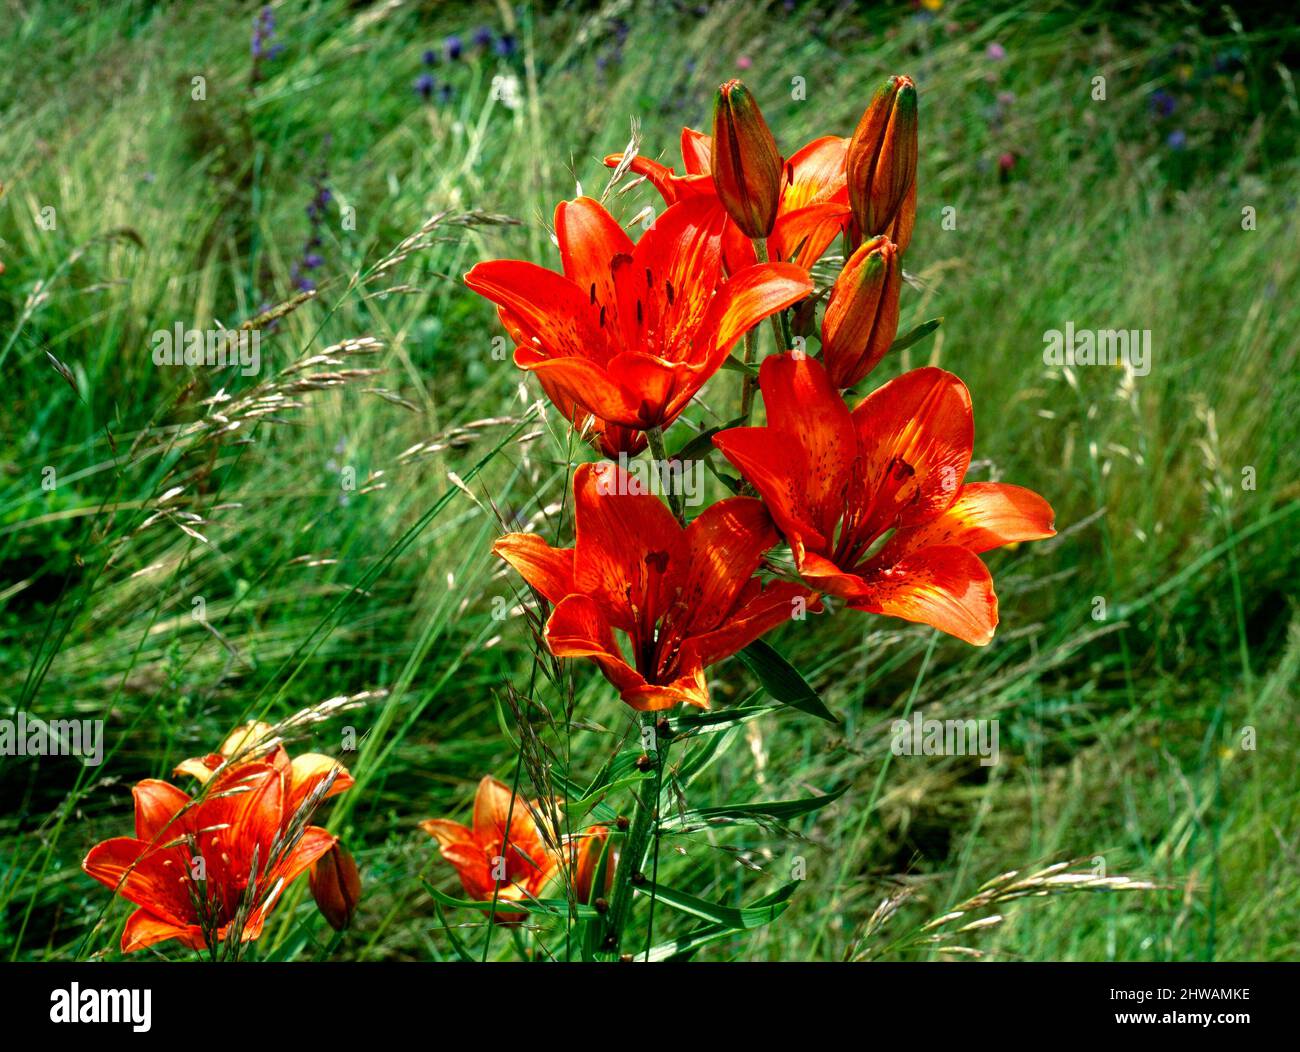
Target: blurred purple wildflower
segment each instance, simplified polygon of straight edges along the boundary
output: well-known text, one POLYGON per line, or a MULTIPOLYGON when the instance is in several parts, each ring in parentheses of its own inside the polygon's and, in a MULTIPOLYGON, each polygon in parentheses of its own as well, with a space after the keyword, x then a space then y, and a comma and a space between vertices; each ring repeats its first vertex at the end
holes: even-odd
POLYGON ((1149 104, 1152 112, 1159 118, 1167 118, 1175 112, 1177 104, 1175 97, 1163 90, 1157 90, 1149 97, 1149 104))
POLYGON ((317 287, 316 281, 307 276, 307 272, 320 269, 325 263, 323 255, 318 251, 322 244, 322 229, 325 219, 327 207, 333 200, 333 194, 326 184, 329 172, 323 162, 314 180, 314 194, 305 210, 310 226, 309 235, 305 242, 301 258, 291 266, 291 280, 298 291, 314 291, 317 287))
POLYGON ((274 11, 268 5, 261 8, 253 21, 250 49, 253 61, 249 80, 254 84, 261 80, 261 61, 276 58, 284 49, 283 44, 272 42, 276 34, 274 11))

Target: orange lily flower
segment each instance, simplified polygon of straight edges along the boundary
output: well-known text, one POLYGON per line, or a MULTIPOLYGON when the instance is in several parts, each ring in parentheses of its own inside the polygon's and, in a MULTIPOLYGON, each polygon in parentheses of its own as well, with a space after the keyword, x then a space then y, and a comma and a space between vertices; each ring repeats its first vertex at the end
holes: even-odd
POLYGON ((788 354, 769 357, 761 366, 759 378, 769 425, 731 429, 715 436, 714 443, 759 491, 789 543, 801 576, 818 589, 845 599, 851 608, 928 624, 976 646, 990 642, 999 617, 992 579, 978 553, 1009 543, 1052 537, 1053 511, 1043 498, 1022 487, 988 482, 963 483, 973 450, 973 417, 969 393, 958 377, 937 368, 915 369, 875 390, 851 412, 838 396, 822 364, 788 354), (891 530, 895 531, 877 551, 875 543, 891 530))
POLYGON ((711 505, 684 529, 656 496, 635 493, 636 486, 616 464, 579 465, 574 476, 575 547, 555 549, 533 534, 512 533, 498 540, 492 548, 554 607, 543 633, 551 652, 559 657, 592 659, 627 704, 640 711, 664 710, 682 702, 708 709, 709 696, 704 669, 748 645, 767 631, 791 617, 796 598, 818 610, 817 598, 799 584, 777 580, 764 587, 754 575, 766 551, 777 541, 777 533, 760 500, 736 496, 711 505), (613 634, 616 629, 628 637, 633 664, 625 658, 613 634))
POLYGON ((224 764, 229 769, 251 761, 269 764, 285 775, 287 782, 286 812, 292 815, 314 791, 334 772, 334 780, 321 799, 332 797, 354 785, 354 779, 340 762, 322 754, 306 753, 291 758, 269 724, 253 721, 237 728, 228 735, 217 753, 185 760, 174 768, 173 775, 189 775, 204 785, 224 764))
MULTIPOLYGON (((787 159, 782 167, 781 187, 776 220, 766 245, 769 260, 792 262, 806 270, 812 266, 851 221, 846 169, 849 139, 826 135, 808 143, 787 159)), ((712 140, 709 135, 684 127, 681 136, 684 176, 662 163, 638 155, 632 162, 629 170, 646 177, 669 205, 703 195, 725 214, 711 174, 712 140)), ((730 272, 755 263, 753 243, 733 221, 728 220, 724 237, 724 256, 730 272)), ((623 153, 607 156, 603 163, 612 168, 622 163, 623 153)))
POLYGON ((620 853, 616 847, 611 847, 607 854, 605 850, 609 837, 609 828, 603 824, 589 827, 582 835, 569 839, 573 857, 573 890, 577 903, 590 904, 593 900, 593 893, 601 860, 605 856, 605 874, 600 895, 607 894, 612 886, 620 853))
POLYGON ((465 277, 466 285, 498 305, 501 320, 516 342, 515 364, 537 375, 552 402, 576 424, 583 411, 598 419, 604 451, 623 447, 624 437, 612 427, 642 431, 671 424, 724 360, 746 330, 808 295, 812 285, 805 271, 787 264, 756 264, 724 278, 720 243, 726 215, 705 200, 685 202, 666 210, 636 244, 596 200, 581 198, 558 205, 554 222, 564 271, 562 275, 526 261, 498 260, 477 264, 465 277))
POLYGON ((282 890, 333 847, 337 839, 321 827, 305 826, 289 806, 286 773, 268 763, 251 762, 223 772, 199 801, 168 783, 150 778, 134 786, 136 836, 111 838, 93 846, 81 865, 86 873, 139 907, 128 919, 120 944, 123 952, 132 952, 174 938, 193 950, 211 949, 231 937, 245 943, 259 937, 265 920, 282 890))
MULTIPOLYGON (((537 817, 544 814, 540 802, 512 795, 510 788, 495 778, 486 775, 479 783, 474 800, 472 828, 448 819, 423 820, 419 826, 437 840, 443 858, 456 869, 466 894, 478 901, 492 901, 495 889, 498 902, 519 901, 537 897, 559 869, 560 853, 550 846, 537 817)), ((497 913, 496 921, 508 923, 522 919, 525 913, 497 913)))

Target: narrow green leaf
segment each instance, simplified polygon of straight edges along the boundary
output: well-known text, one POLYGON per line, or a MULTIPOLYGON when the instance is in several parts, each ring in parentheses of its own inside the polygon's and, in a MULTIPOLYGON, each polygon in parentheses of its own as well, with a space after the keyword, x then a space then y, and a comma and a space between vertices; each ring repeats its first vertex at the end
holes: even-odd
POLYGON ((715 465, 713 458, 707 458, 702 461, 708 468, 711 474, 730 490, 731 493, 736 494, 741 493, 743 486, 742 481, 737 477, 725 472, 719 471, 715 465))
MULTIPOLYGON (((592 920, 600 915, 590 906, 572 904, 566 899, 545 899, 509 900, 498 898, 494 908, 497 915, 505 913, 526 913, 535 915, 567 917, 571 915, 582 921, 592 920)), ((454 908, 472 909, 482 912, 493 912, 492 900, 483 901, 457 898, 440 891, 425 880, 425 888, 437 903, 454 908)))
POLYGON ((721 368, 726 370, 740 372, 751 376, 757 378, 758 374, 758 370, 755 366, 744 363, 733 355, 724 360, 721 368))
POLYGON ((726 824, 732 821, 751 821, 763 817, 784 821, 817 811, 838 799, 848 790, 848 784, 835 791, 824 795, 791 800, 729 804, 713 807, 692 809, 679 816, 675 815, 664 820, 663 825, 670 827, 677 825, 690 825, 697 822, 704 824, 726 824))
MULTIPOLYGON (((722 925, 704 925, 676 939, 655 946, 642 958, 651 962, 673 960, 688 960, 699 948, 732 935, 735 929, 722 925)), ((766 896, 761 897, 753 903, 753 908, 775 906, 787 901, 793 893, 796 884, 791 883, 766 896)))
POLYGON ((760 639, 741 650, 737 655, 756 676, 771 696, 784 704, 838 725, 841 721, 826 706, 820 697, 793 666, 773 648, 760 639))
POLYGON ((689 440, 675 453, 670 455, 670 459, 686 462, 698 460, 707 456, 714 448, 712 440, 714 435, 722 431, 741 425, 745 422, 743 416, 722 424, 712 427, 698 433, 689 440))
POLYGON ((692 895, 659 885, 640 886, 636 890, 643 894, 654 893, 656 900, 680 911, 725 927, 731 930, 748 930, 768 924, 788 908, 790 897, 799 882, 793 882, 784 886, 771 896, 769 901, 746 907, 735 907, 709 902, 692 895))
MULTIPOLYGON (((463 941, 448 922, 439 903, 435 897, 434 907, 435 913, 456 954, 463 962, 476 963, 476 959, 470 953, 463 941)), ((431 888, 427 881, 424 881, 426 888, 431 888)))
POLYGON ((902 336, 895 339, 890 348, 891 352, 900 351, 912 346, 933 332, 942 324, 943 318, 939 317, 925 321, 902 336))

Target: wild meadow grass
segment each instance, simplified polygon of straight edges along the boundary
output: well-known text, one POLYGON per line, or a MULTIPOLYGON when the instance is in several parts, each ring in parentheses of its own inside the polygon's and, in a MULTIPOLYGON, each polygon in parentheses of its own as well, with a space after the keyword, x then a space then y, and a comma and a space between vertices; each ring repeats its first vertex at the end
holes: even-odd
MULTIPOLYGON (((920 203, 900 329, 942 315, 938 333, 881 365, 879 380, 928 362, 958 371, 975 399, 977 475, 1032 487, 1055 506, 1058 537, 991 556, 1003 618, 994 644, 977 650, 921 626, 866 616, 810 617, 771 638, 843 720, 836 727, 787 709, 732 726, 715 758, 683 781, 684 808, 844 791, 817 815, 665 838, 659 877, 716 903, 747 904, 807 871, 777 922, 709 945, 702 959, 903 959, 967 956, 1086 960, 1288 959, 1300 949, 1295 692, 1300 626, 1295 608, 1300 288, 1295 33, 1120 12, 1042 14, 1035 5, 946 4, 936 13, 809 4, 593 5, 352 4, 326 0, 276 5, 278 53, 250 72, 251 6, 39 3, 15 10, 0 69, 0 367, 8 400, 0 430, 0 682, 11 711, 106 720, 104 764, 0 758, 0 953, 21 960, 114 956, 125 912, 78 869, 90 844, 128 831, 131 784, 212 749, 235 724, 354 695, 357 705, 315 731, 310 746, 335 755, 342 725, 362 735, 346 762, 358 781, 324 815, 361 864, 366 894, 352 929, 336 940, 295 887, 254 952, 265 959, 450 959, 460 940, 477 956, 511 957, 516 943, 471 915, 438 914, 424 883, 460 893, 419 819, 466 813, 480 775, 515 776, 513 692, 528 693, 533 659, 516 583, 488 551, 502 523, 555 522, 570 459, 586 457, 525 375, 494 355, 500 325, 459 279, 477 260, 511 256, 556 265, 549 229, 554 201, 606 187, 602 156, 624 149, 637 119, 642 152, 675 164, 681 126, 704 128, 717 83, 744 75, 787 154, 819 133, 850 134, 874 84, 893 71, 912 74, 921 90, 920 203), (259 374, 155 366, 149 340, 156 329, 235 327, 294 297, 319 186, 328 187, 314 293, 263 330, 259 374), (891 755, 890 723, 913 713, 999 720, 1001 762, 891 755), (1044 332, 1075 328, 1151 330, 1150 373, 1044 364, 1044 332), (481 53, 467 42, 479 23, 515 37, 514 54, 481 53), (466 56, 427 67, 420 56, 457 32, 466 56), (1100 893, 1057 895, 1061 862, 1100 893), (1121 893, 1124 877, 1159 887, 1121 893)), ((635 725, 596 671, 580 666, 564 762, 588 781, 635 725)), ((739 660, 711 671, 715 706, 739 703, 757 687, 739 660)), ((725 420, 734 378, 723 372, 688 419, 705 428, 725 420)), ((608 199, 624 221, 658 198, 644 185, 608 199)))

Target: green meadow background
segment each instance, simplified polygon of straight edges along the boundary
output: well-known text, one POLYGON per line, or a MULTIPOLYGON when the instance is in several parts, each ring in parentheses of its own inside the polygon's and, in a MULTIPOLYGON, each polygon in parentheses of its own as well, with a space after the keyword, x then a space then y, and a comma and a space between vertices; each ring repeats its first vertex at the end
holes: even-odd
MULTIPOLYGON (((1286 21, 1188 5, 633 3, 535 5, 297 2, 275 4, 277 55, 251 62, 252 4, 7 2, 0 62, 0 685, 7 713, 105 720, 105 763, 0 756, 0 956, 24 961, 113 956, 128 908, 78 869, 93 842, 131 832, 130 784, 214 748, 232 726, 348 696, 358 702, 290 747, 340 754, 359 782, 322 815, 360 862, 365 897, 351 930, 335 938, 298 885, 251 954, 266 959, 443 959, 553 952, 553 930, 489 934, 478 914, 436 906, 426 886, 461 894, 419 819, 467 815, 480 776, 516 777, 511 687, 558 713, 561 699, 532 673, 530 637, 512 580, 488 551, 502 519, 528 523, 563 499, 567 459, 588 457, 511 362, 494 358, 495 313, 459 281, 475 261, 507 255, 557 265, 548 225, 557 200, 605 189, 604 155, 624 148, 638 120, 643 153, 674 162, 681 126, 706 127, 713 88, 734 75, 751 84, 786 154, 819 134, 850 134, 875 84, 895 71, 915 77, 921 96, 919 207, 902 327, 942 315, 937 334, 883 363, 871 384, 925 362, 957 371, 973 391, 976 474, 1032 486, 1056 507, 1058 538, 989 555, 1003 611, 996 642, 977 650, 922 627, 869 616, 810 617, 769 637, 843 720, 836 726, 786 708, 731 727, 716 756, 680 781, 686 807, 844 792, 816 814, 664 838, 658 879, 714 903, 746 905, 803 875, 783 917, 701 948, 705 960, 997 958, 1095 960, 1289 959, 1300 949, 1300 789, 1296 745, 1300 272, 1298 34, 1286 21), (149 337, 157 329, 234 327, 295 296, 295 264, 318 285, 315 297, 262 326, 260 373, 154 366, 149 337), (1001 762, 890 755, 890 721, 914 713, 999 720, 1001 762), (1150 374, 1044 365, 1044 332, 1073 326, 1151 330, 1150 374), (923 929, 998 875, 1072 861, 1069 871, 1152 882, 1157 888, 1029 896, 965 911, 960 922, 923 929), (383 348, 284 374, 299 359, 365 336, 383 348), (479 25, 516 42, 505 56, 471 42, 479 25), (423 64, 451 33, 464 38, 462 58, 423 64), (315 229, 306 211, 321 185, 331 192, 315 229), (314 229, 319 266, 300 266, 314 229)), ((542 727, 574 781, 586 784, 634 731, 631 716, 592 668, 577 667, 574 722, 542 727)), ((736 373, 722 373, 668 441, 676 449, 735 399, 736 373)), ((757 681, 734 659, 710 670, 716 707, 752 697, 757 681)), ((609 199, 624 221, 658 198, 644 184, 609 199)), ((699 921, 660 906, 655 941, 699 921)))

